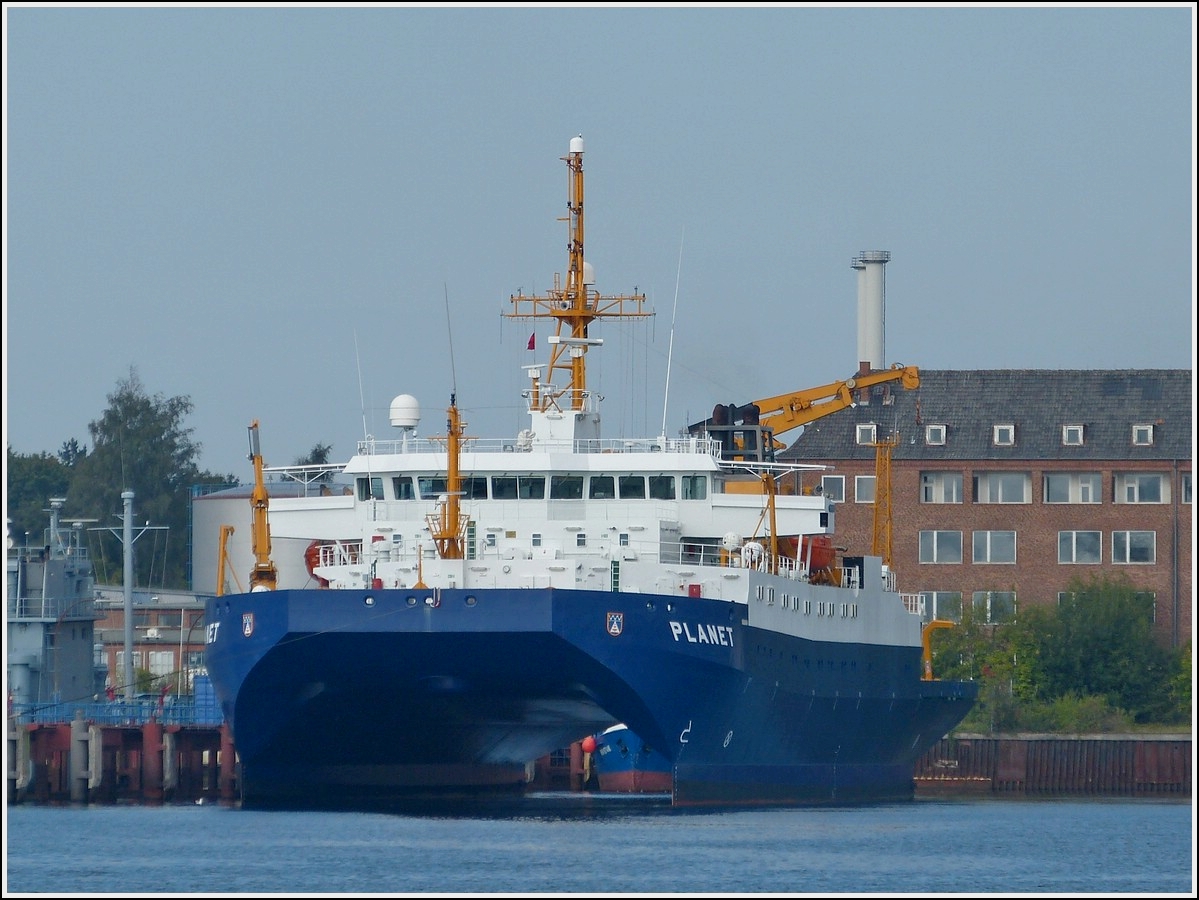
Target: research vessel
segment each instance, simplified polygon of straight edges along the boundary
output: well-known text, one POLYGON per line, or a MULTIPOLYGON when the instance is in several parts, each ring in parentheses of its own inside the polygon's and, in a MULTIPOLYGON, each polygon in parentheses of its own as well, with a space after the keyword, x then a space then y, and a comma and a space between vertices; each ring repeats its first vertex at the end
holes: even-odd
POLYGON ((569 142, 568 269, 544 295, 514 294, 508 316, 552 322, 547 362, 528 367, 528 428, 497 439, 468 437, 451 390, 443 435, 419 437, 420 404, 411 394, 398 394, 390 408, 396 439, 364 438, 340 474, 353 489, 271 498, 255 490, 255 516, 274 536, 307 541, 308 586, 278 586, 261 548, 250 591, 214 597, 207 607, 206 663, 238 753, 243 804, 340 807, 396 799, 470 797, 527 790, 537 759, 621 722, 669 760, 671 802, 678 806, 835 804, 911 799, 914 761, 961 720, 976 699, 975 683, 932 679, 922 663, 923 607, 919 595, 902 594, 881 556, 843 554, 834 544, 835 504, 815 490, 822 468, 776 462, 771 439, 753 428, 612 440, 600 436, 599 396, 587 386, 586 362, 603 344, 592 329, 601 321, 649 316, 644 294, 601 296, 584 255, 583 140, 569 142))

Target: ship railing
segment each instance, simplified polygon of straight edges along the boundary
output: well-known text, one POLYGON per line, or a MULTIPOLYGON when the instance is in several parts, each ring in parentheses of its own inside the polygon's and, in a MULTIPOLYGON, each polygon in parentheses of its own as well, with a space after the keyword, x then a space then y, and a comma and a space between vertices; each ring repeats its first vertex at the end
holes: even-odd
POLYGON ((924 595, 919 593, 901 593, 900 596, 906 611, 911 614, 919 616, 923 618, 925 613, 926 604, 924 595))
MULTIPOLYGON (((543 440, 475 438, 467 437, 463 441, 463 451, 469 453, 499 453, 538 450, 551 450, 584 454, 617 453, 702 454, 720 460, 720 441, 701 437, 626 439, 589 439, 550 441, 543 440)), ((408 453, 446 453, 445 440, 423 438, 393 439, 383 440, 369 438, 357 441, 357 454, 365 456, 378 456, 408 453)), ((286 473, 295 467, 278 467, 268 471, 286 473)))
POLYGON ((198 702, 191 698, 169 698, 161 704, 156 700, 108 701, 25 703, 10 704, 9 717, 16 725, 66 723, 75 719, 80 712, 84 720, 92 724, 141 726, 153 720, 165 725, 220 725, 224 718, 214 702, 198 702))

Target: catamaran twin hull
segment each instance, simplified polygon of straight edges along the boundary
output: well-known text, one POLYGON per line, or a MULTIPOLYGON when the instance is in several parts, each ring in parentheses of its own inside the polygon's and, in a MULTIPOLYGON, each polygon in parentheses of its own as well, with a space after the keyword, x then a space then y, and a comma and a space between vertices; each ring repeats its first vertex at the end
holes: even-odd
POLYGON ((674 767, 674 805, 851 803, 911 799, 913 762, 967 713, 978 691, 974 683, 920 680, 921 646, 816 640, 751 625, 750 604, 684 596, 582 590, 489 588, 482 590, 289 590, 218 597, 209 603, 207 662, 236 739, 245 803, 311 806, 520 789, 528 782, 533 761, 620 721, 669 756, 674 767))

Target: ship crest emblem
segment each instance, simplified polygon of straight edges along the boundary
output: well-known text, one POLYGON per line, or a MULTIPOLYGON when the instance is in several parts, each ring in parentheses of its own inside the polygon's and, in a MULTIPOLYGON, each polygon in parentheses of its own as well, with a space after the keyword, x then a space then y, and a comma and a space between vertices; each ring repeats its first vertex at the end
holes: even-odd
POLYGON ((243 613, 242 618, 242 628, 243 636, 250 637, 254 630, 254 613, 243 613))
POLYGON ((623 630, 623 612, 609 612, 607 615, 607 632, 613 636, 619 636, 623 630))

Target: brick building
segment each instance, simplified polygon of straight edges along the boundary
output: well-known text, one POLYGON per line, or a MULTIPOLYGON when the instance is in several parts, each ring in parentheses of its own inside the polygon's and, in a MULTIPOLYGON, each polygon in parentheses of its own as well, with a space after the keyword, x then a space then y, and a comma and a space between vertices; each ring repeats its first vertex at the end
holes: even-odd
POLYGON ((892 561, 902 590, 924 594, 928 614, 957 621, 966 602, 992 622, 1010 620, 1025 603, 1053 603, 1076 576, 1127 575, 1135 588, 1154 596, 1156 631, 1168 646, 1179 647, 1191 640, 1193 587, 1192 445, 1193 377, 1189 369, 1139 369, 1131 370, 925 370, 915 391, 876 386, 852 407, 811 423, 779 458, 792 461, 830 464, 819 488, 836 501, 836 544, 869 553, 875 535, 876 443, 896 440, 890 454, 892 561))

